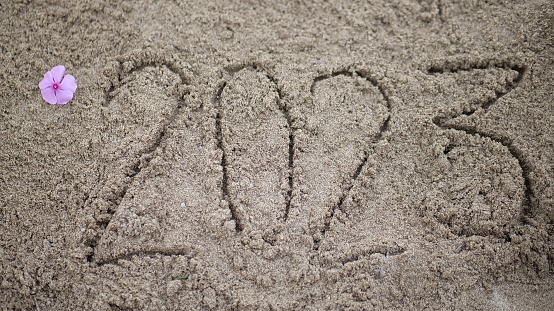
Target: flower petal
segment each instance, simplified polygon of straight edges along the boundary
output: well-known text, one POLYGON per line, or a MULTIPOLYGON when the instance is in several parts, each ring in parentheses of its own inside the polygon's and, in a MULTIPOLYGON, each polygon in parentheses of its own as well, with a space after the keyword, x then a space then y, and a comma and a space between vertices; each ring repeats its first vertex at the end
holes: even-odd
POLYGON ((50 104, 56 104, 58 100, 57 100, 55 92, 53 88, 46 88, 41 90, 42 96, 44 100, 50 104))
POLYGON ((62 80, 66 69, 64 66, 60 65, 53 67, 51 71, 52 77, 54 79, 54 83, 60 83, 62 80))
POLYGON ((57 100, 57 104, 61 104, 59 105, 65 104, 70 101, 73 97, 73 92, 59 89, 56 94, 57 100))
POLYGON ((49 72, 45 73, 43 80, 39 83, 39 88, 41 89, 45 89, 52 86, 53 82, 52 74, 49 70, 49 72))
POLYGON ((59 85, 59 89, 65 91, 70 91, 73 93, 76 91, 77 87, 77 85, 74 77, 73 76, 68 74, 64 77, 62 82, 59 85))

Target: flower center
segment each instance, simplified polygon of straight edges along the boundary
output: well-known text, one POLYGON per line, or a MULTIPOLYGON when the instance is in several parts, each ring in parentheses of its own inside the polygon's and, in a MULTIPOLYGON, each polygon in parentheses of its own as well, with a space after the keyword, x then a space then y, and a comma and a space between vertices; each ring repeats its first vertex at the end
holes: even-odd
POLYGON ((52 89, 56 89, 55 90, 59 88, 59 85, 56 83, 54 83, 52 87, 54 88, 52 89))

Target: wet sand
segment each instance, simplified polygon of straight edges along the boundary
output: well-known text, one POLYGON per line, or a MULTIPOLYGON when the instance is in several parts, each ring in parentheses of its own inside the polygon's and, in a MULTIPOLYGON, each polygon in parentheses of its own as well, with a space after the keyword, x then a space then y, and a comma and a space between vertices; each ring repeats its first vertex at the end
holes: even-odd
POLYGON ((465 1, 376 1, 357 3, 316 1, 307 4, 279 1, 266 5, 227 0, 218 3, 159 0, 139 2, 92 1, 84 2, 28 1, 0 5, 1 92, 0 117, 0 310, 408 310, 431 309, 499 310, 554 310, 554 184, 554 75, 554 4, 544 1, 514 3, 465 1), (65 105, 50 105, 43 100, 37 84, 54 65, 64 65, 79 85, 73 100, 65 105))

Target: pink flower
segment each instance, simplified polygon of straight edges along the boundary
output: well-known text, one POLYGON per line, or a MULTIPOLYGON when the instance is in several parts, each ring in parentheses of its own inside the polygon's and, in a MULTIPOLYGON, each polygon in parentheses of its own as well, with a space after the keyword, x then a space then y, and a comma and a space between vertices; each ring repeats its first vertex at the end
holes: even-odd
POLYGON ((62 64, 54 67, 44 75, 44 79, 38 85, 41 90, 42 95, 45 101, 51 104, 65 104, 73 98, 73 95, 77 88, 77 85, 75 79, 72 75, 64 75, 66 68, 62 64))

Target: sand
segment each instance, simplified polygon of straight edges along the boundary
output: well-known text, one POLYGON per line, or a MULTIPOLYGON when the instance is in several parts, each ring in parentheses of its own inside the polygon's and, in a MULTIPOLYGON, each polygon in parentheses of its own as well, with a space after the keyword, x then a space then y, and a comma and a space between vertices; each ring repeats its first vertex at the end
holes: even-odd
POLYGON ((250 3, 238 1, 89 1, 1 1, 0 6, 1 94, 0 115, 0 310, 374 310, 458 309, 463 310, 554 310, 554 40, 554 4, 549 1, 450 1, 380 0, 357 3, 334 1, 250 3), (44 73, 56 65, 64 65, 79 83, 74 99, 66 105, 49 105, 42 99, 38 85, 44 73))

